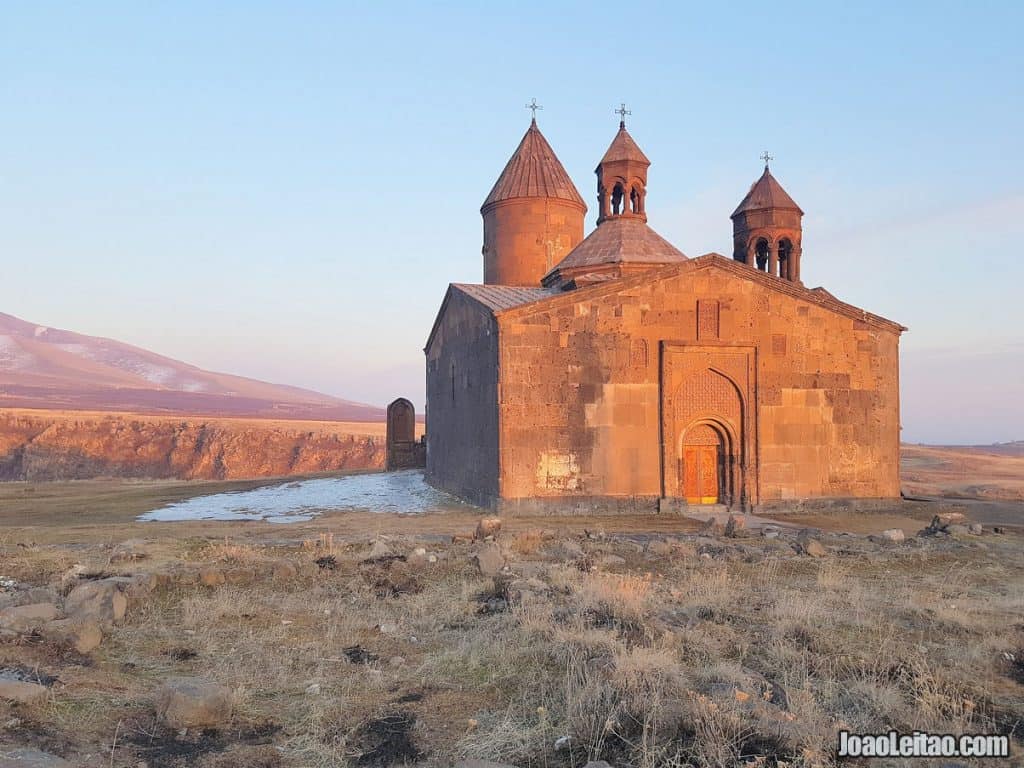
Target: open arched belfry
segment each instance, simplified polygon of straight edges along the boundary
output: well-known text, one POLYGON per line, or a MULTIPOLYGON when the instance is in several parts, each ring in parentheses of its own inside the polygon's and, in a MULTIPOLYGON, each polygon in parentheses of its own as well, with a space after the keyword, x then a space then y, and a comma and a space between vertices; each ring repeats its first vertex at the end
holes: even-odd
POLYGON ((694 505, 720 505, 743 510, 782 505, 862 502, 899 497, 899 420, 898 349, 903 326, 840 301, 822 288, 807 289, 803 283, 801 210, 766 167, 733 214, 733 258, 712 253, 690 259, 648 225, 647 185, 650 162, 622 123, 597 167, 597 226, 583 238, 584 203, 534 120, 484 205, 484 283, 450 285, 427 341, 427 478, 433 484, 472 501, 507 511, 595 512, 673 510, 694 505))

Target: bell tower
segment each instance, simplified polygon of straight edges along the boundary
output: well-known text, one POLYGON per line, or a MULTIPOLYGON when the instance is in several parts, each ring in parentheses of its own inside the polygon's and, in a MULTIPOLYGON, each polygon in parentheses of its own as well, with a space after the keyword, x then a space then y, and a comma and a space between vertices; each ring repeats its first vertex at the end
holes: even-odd
POLYGON ((766 151, 761 157, 765 162, 763 174, 752 186, 733 214, 734 259, 775 276, 801 285, 802 221, 803 212, 770 172, 769 164, 771 157, 766 151))
POLYGON ((484 284, 539 287, 543 276, 583 239, 586 204, 537 125, 535 114, 541 107, 534 102, 526 107, 534 110, 534 116, 526 133, 482 206, 484 284))
POLYGON ((616 112, 621 117, 618 132, 595 170, 597 176, 599 209, 597 224, 613 218, 634 218, 646 223, 645 203, 647 175, 650 162, 625 128, 625 116, 632 113, 622 104, 616 112))

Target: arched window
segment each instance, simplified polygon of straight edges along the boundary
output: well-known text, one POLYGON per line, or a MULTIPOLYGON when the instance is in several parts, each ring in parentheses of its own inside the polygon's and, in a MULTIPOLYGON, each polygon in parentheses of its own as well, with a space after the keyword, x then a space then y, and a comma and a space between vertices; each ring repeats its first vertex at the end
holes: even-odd
POLYGON ((754 251, 756 260, 756 267, 760 270, 767 271, 768 267, 769 249, 769 244, 767 239, 763 238, 759 238, 756 243, 754 251))
POLYGON ((779 241, 778 248, 779 272, 779 276, 787 279, 791 279, 791 266, 792 244, 788 238, 784 238, 779 241))
POLYGON ((617 182, 613 188, 612 199, 612 211, 613 215, 618 215, 626 212, 628 203, 625 197, 625 190, 622 182, 617 182))

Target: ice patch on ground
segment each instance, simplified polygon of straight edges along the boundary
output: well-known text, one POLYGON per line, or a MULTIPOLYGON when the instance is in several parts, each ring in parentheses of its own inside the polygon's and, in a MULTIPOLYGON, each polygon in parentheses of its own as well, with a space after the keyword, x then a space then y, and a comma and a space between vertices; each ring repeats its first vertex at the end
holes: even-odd
POLYGON ((246 491, 223 493, 197 497, 174 503, 138 516, 140 521, 251 520, 281 523, 307 521, 320 514, 336 511, 362 511, 415 514, 466 508, 459 500, 427 485, 420 470, 395 471, 288 482, 246 491))

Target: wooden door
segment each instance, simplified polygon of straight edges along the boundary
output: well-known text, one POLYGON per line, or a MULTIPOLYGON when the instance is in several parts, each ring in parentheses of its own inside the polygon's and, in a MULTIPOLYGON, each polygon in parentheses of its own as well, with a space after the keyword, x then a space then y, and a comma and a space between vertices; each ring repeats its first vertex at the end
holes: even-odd
POLYGON ((688 504, 713 504, 719 501, 719 447, 714 445, 686 445, 683 450, 683 494, 688 504))

